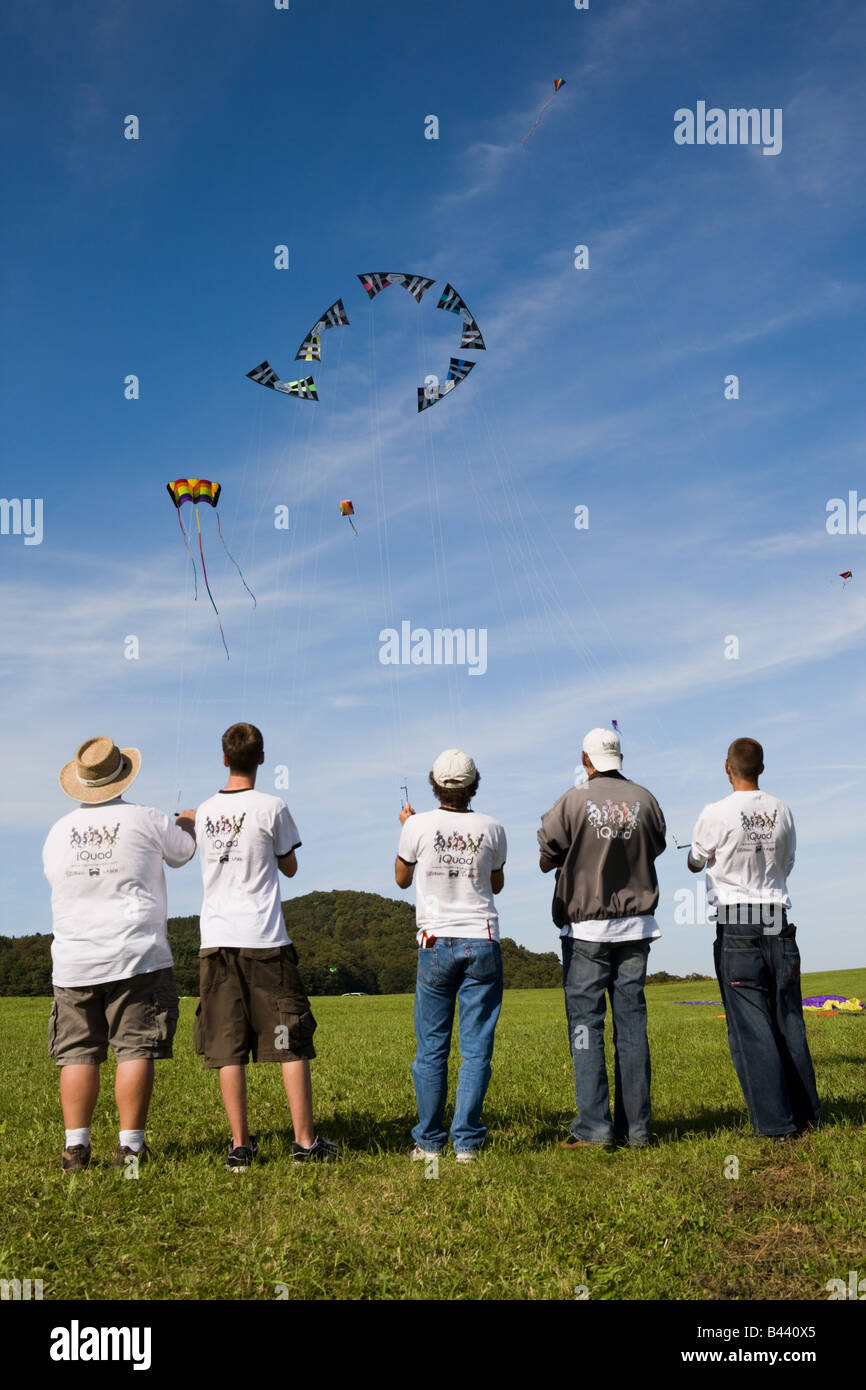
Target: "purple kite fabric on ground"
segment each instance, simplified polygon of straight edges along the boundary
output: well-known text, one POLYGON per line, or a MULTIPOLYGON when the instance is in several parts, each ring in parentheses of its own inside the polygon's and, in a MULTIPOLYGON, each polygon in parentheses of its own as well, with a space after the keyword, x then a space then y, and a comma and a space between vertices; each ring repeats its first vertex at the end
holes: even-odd
POLYGON ((860 999, 833 994, 811 996, 803 999, 803 1010, 812 1011, 842 1012, 856 1014, 866 1011, 866 1007, 860 999))

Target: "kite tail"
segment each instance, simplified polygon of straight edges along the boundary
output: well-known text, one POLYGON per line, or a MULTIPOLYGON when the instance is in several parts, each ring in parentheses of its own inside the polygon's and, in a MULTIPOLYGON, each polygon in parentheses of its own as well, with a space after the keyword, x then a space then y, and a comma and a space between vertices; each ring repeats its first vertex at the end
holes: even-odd
POLYGON ((542 107, 534 123, 525 137, 523 137, 520 143, 525 143, 532 135, 540 122, 544 112, 554 99, 552 96, 542 107))
POLYGON ((226 653, 227 659, 229 659, 229 653, 224 634, 218 610, 209 587, 206 570, 203 552, 201 529, 198 507, 195 507, 201 560, 204 578, 208 594, 218 620, 219 629, 226 653))
POLYGON ((181 519, 180 511, 178 508, 177 516, 188 554, 193 568, 195 590, 194 597, 197 601, 197 574, 194 559, 186 532, 181 519))
POLYGON ((351 517, 349 518, 352 529, 356 536, 359 534, 356 529, 351 517))
POLYGON ((242 571, 240 567, 231 554, 225 542, 221 529, 219 514, 217 512, 217 522, 220 539, 229 558, 235 566, 247 591, 253 599, 254 607, 257 605, 255 596, 247 584, 242 571))

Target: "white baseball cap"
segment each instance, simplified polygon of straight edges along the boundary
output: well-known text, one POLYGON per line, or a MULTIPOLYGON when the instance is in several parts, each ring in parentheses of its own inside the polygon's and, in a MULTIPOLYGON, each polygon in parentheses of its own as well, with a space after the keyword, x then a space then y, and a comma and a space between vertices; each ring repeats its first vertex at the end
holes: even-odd
POLYGON ((469 786, 477 775, 477 768, 472 758, 462 750, 450 749, 442 752, 435 761, 432 770, 434 781, 441 787, 462 787, 469 786))
POLYGON ((621 769, 622 755, 620 739, 616 732, 610 729, 598 728, 592 730, 585 736, 581 750, 586 754, 596 771, 601 772, 621 769))

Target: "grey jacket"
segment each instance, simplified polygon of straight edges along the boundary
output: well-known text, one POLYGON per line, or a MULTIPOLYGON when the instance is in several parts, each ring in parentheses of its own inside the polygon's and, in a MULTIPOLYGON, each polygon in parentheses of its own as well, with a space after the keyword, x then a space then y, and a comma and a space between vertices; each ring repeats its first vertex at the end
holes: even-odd
POLYGON ((658 903, 659 891, 654 861, 665 849, 666 827, 661 809, 650 792, 615 772, 594 774, 584 786, 569 789, 543 817, 538 839, 541 854, 557 866, 552 918, 557 925, 635 915, 652 915, 658 903))

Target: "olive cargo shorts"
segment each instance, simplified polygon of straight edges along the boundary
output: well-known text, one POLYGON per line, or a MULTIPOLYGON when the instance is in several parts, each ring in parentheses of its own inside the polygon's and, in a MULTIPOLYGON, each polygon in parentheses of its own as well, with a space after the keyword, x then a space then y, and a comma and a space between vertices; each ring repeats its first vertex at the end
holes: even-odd
POLYGON ((178 998, 173 968, 167 967, 120 980, 71 988, 54 986, 54 1000, 49 1023, 49 1054, 61 1066, 72 1064, 100 1064, 106 1060, 110 1043, 118 1062, 172 1058, 172 1045, 178 1021, 178 998))
POLYGON ((297 969, 297 954, 293 945, 260 949, 228 947, 203 948, 200 952, 200 1001, 195 1020, 195 1048, 208 1068, 247 1064, 250 1054, 254 1062, 282 1062, 312 1059, 316 1055, 312 1040, 316 1024, 297 969))

